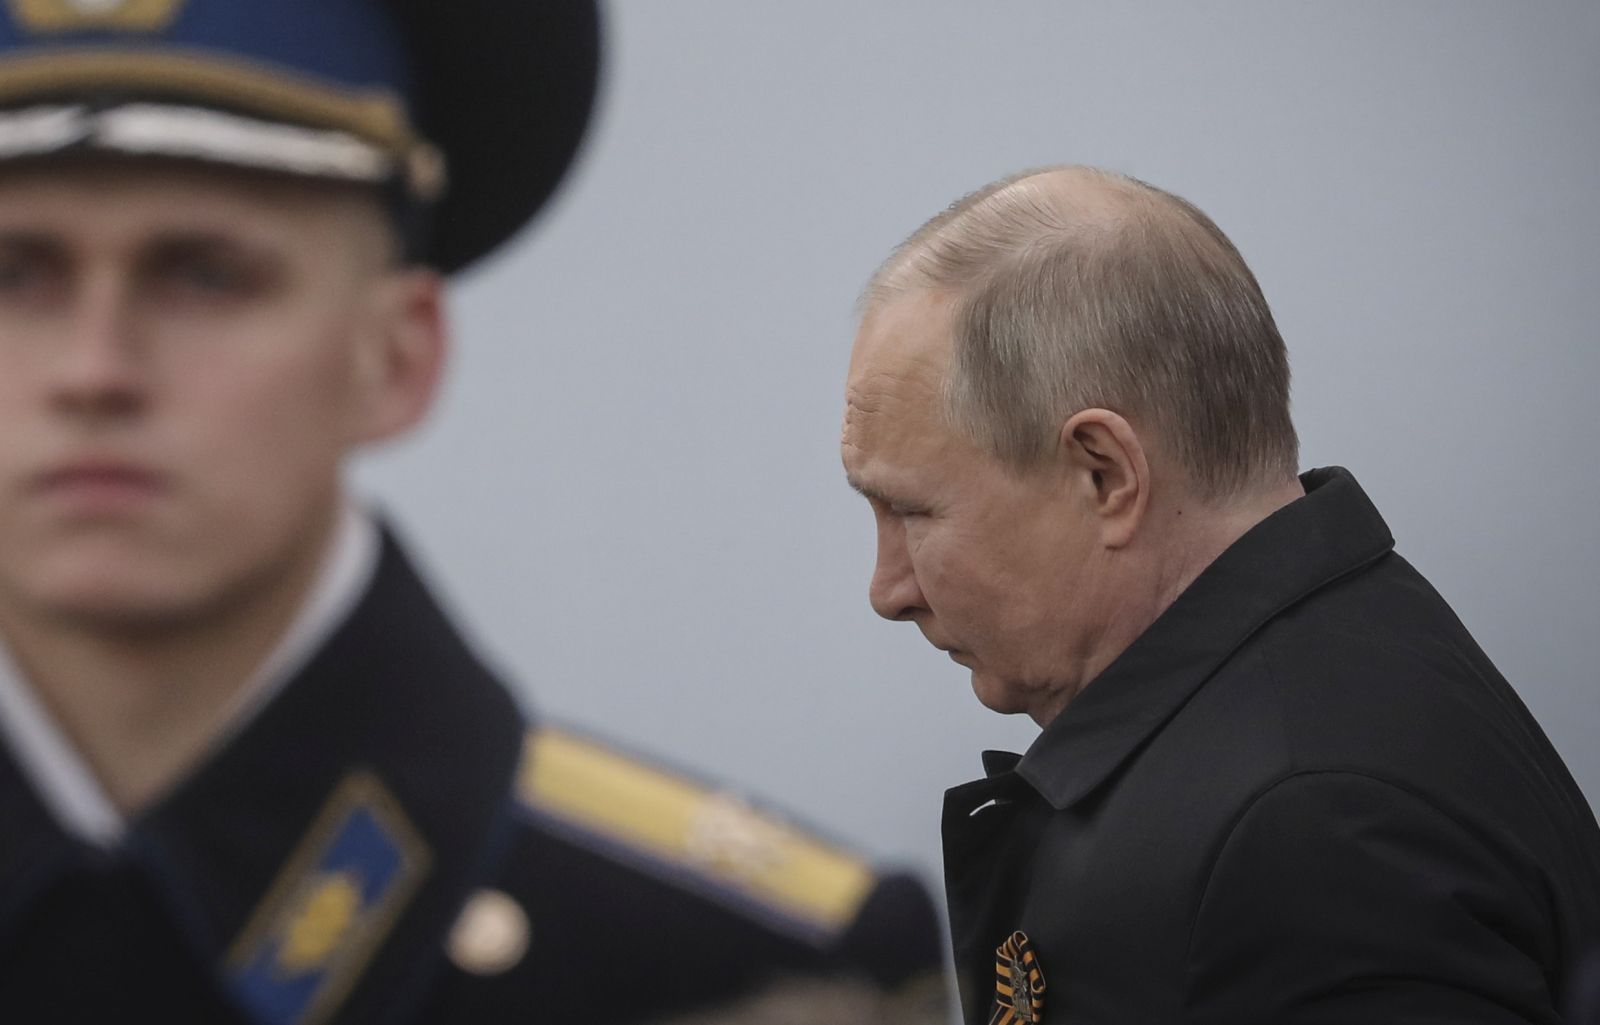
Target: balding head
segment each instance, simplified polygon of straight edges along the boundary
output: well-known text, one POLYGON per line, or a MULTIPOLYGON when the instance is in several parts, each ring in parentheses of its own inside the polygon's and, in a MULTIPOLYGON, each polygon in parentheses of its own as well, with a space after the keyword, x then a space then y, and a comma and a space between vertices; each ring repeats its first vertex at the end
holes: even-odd
POLYGON ((1104 234, 1128 215, 1128 207, 1138 201, 1138 191, 1149 187, 1099 169, 1080 166, 1065 166, 1023 172, 998 180, 959 199, 927 222, 896 248, 872 278, 861 301, 865 310, 910 291, 950 289, 970 284, 993 270, 995 262, 1008 254, 1018 254, 1050 238, 1073 236, 1087 243, 1097 234, 1104 234))
POLYGON ((1288 364, 1283 344, 1256 281, 1233 245, 1211 220, 1186 201, 1139 181, 1093 168, 1070 166, 1033 171, 1003 179, 965 197, 918 229, 876 272, 861 299, 866 315, 912 292, 940 295, 950 303, 954 344, 946 388, 948 413, 956 424, 1000 459, 1017 468, 1031 467, 1050 454, 1062 423, 1082 409, 1107 408, 1124 416, 1184 474, 1197 497, 1219 501, 1280 485, 1296 473, 1297 441, 1288 411, 1288 364))
POLYGON ((1226 237, 1190 204, 1138 182, 1087 168, 1059 168, 1004 180, 962 200, 923 227, 895 252, 869 285, 848 379, 841 455, 849 481, 869 499, 879 534, 870 602, 885 618, 915 622, 930 642, 971 671, 974 691, 988 707, 1049 722, 1138 636, 1216 556, 1267 515, 1299 496, 1283 346, 1253 278, 1226 237))

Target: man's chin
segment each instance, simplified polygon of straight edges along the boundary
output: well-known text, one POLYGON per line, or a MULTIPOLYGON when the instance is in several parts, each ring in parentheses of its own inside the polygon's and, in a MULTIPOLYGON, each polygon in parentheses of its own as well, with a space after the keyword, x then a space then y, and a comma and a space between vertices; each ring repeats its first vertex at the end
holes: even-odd
POLYGON ((212 600, 211 589, 168 566, 148 564, 140 560, 111 561, 95 566, 76 560, 63 560, 36 568, 6 582, 7 602, 23 615, 87 630, 130 630, 161 629, 203 613, 212 600))
POLYGON ((127 589, 102 586, 94 589, 56 591, 39 596, 31 605, 43 618, 84 630, 98 632, 132 632, 165 631, 185 622, 201 618, 208 606, 206 602, 198 602, 188 595, 164 593, 145 587, 127 589))
POLYGON ((971 671, 971 686, 980 703, 991 710, 1003 714, 1016 714, 1028 712, 1028 706, 1023 699, 1027 696, 1013 685, 995 677, 981 669, 976 668, 971 671))

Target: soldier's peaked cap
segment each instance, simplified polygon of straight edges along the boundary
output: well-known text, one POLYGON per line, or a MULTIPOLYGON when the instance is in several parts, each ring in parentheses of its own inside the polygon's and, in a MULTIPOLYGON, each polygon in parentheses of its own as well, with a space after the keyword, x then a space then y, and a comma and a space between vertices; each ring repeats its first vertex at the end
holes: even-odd
POLYGON ((445 271, 457 270, 498 246, 529 220, 552 194, 578 149, 594 102, 599 65, 599 19, 595 0, 0 0, 0 162, 85 150, 197 160, 384 186, 428 225, 412 255, 445 271))

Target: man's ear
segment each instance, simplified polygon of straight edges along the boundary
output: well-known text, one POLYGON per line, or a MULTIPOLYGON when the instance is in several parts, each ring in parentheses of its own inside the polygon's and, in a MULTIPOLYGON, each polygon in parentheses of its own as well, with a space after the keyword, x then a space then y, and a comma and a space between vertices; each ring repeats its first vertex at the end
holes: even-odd
POLYGON ((1143 446, 1133 428, 1123 416, 1105 409, 1093 408, 1078 412, 1063 425, 1059 441, 1075 490, 1087 500, 1100 527, 1102 541, 1108 548, 1123 548, 1134 539, 1149 503, 1150 482, 1148 461, 1143 446))
POLYGON ((368 443, 390 440, 417 425, 431 409, 440 382, 448 346, 442 278, 431 269, 407 267, 387 272, 374 293, 374 305, 367 331, 358 342, 355 371, 359 408, 353 442, 368 443))

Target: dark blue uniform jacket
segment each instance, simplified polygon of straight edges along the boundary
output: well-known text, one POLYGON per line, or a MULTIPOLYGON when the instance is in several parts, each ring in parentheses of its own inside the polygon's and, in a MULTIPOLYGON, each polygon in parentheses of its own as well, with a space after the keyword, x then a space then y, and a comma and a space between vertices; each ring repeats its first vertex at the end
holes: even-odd
POLYGON ((648 765, 575 733, 527 726, 507 694, 464 645, 388 538, 373 583, 349 618, 283 692, 173 792, 131 823, 125 842, 110 852, 87 846, 59 829, 9 756, 0 750, 0 1020, 23 1022, 164 1021, 251 1025, 539 1021, 620 1022, 735 998, 777 977, 849 974, 898 990, 938 974, 941 959, 935 915, 924 888, 907 876, 880 876, 857 857, 698 781, 648 765))

